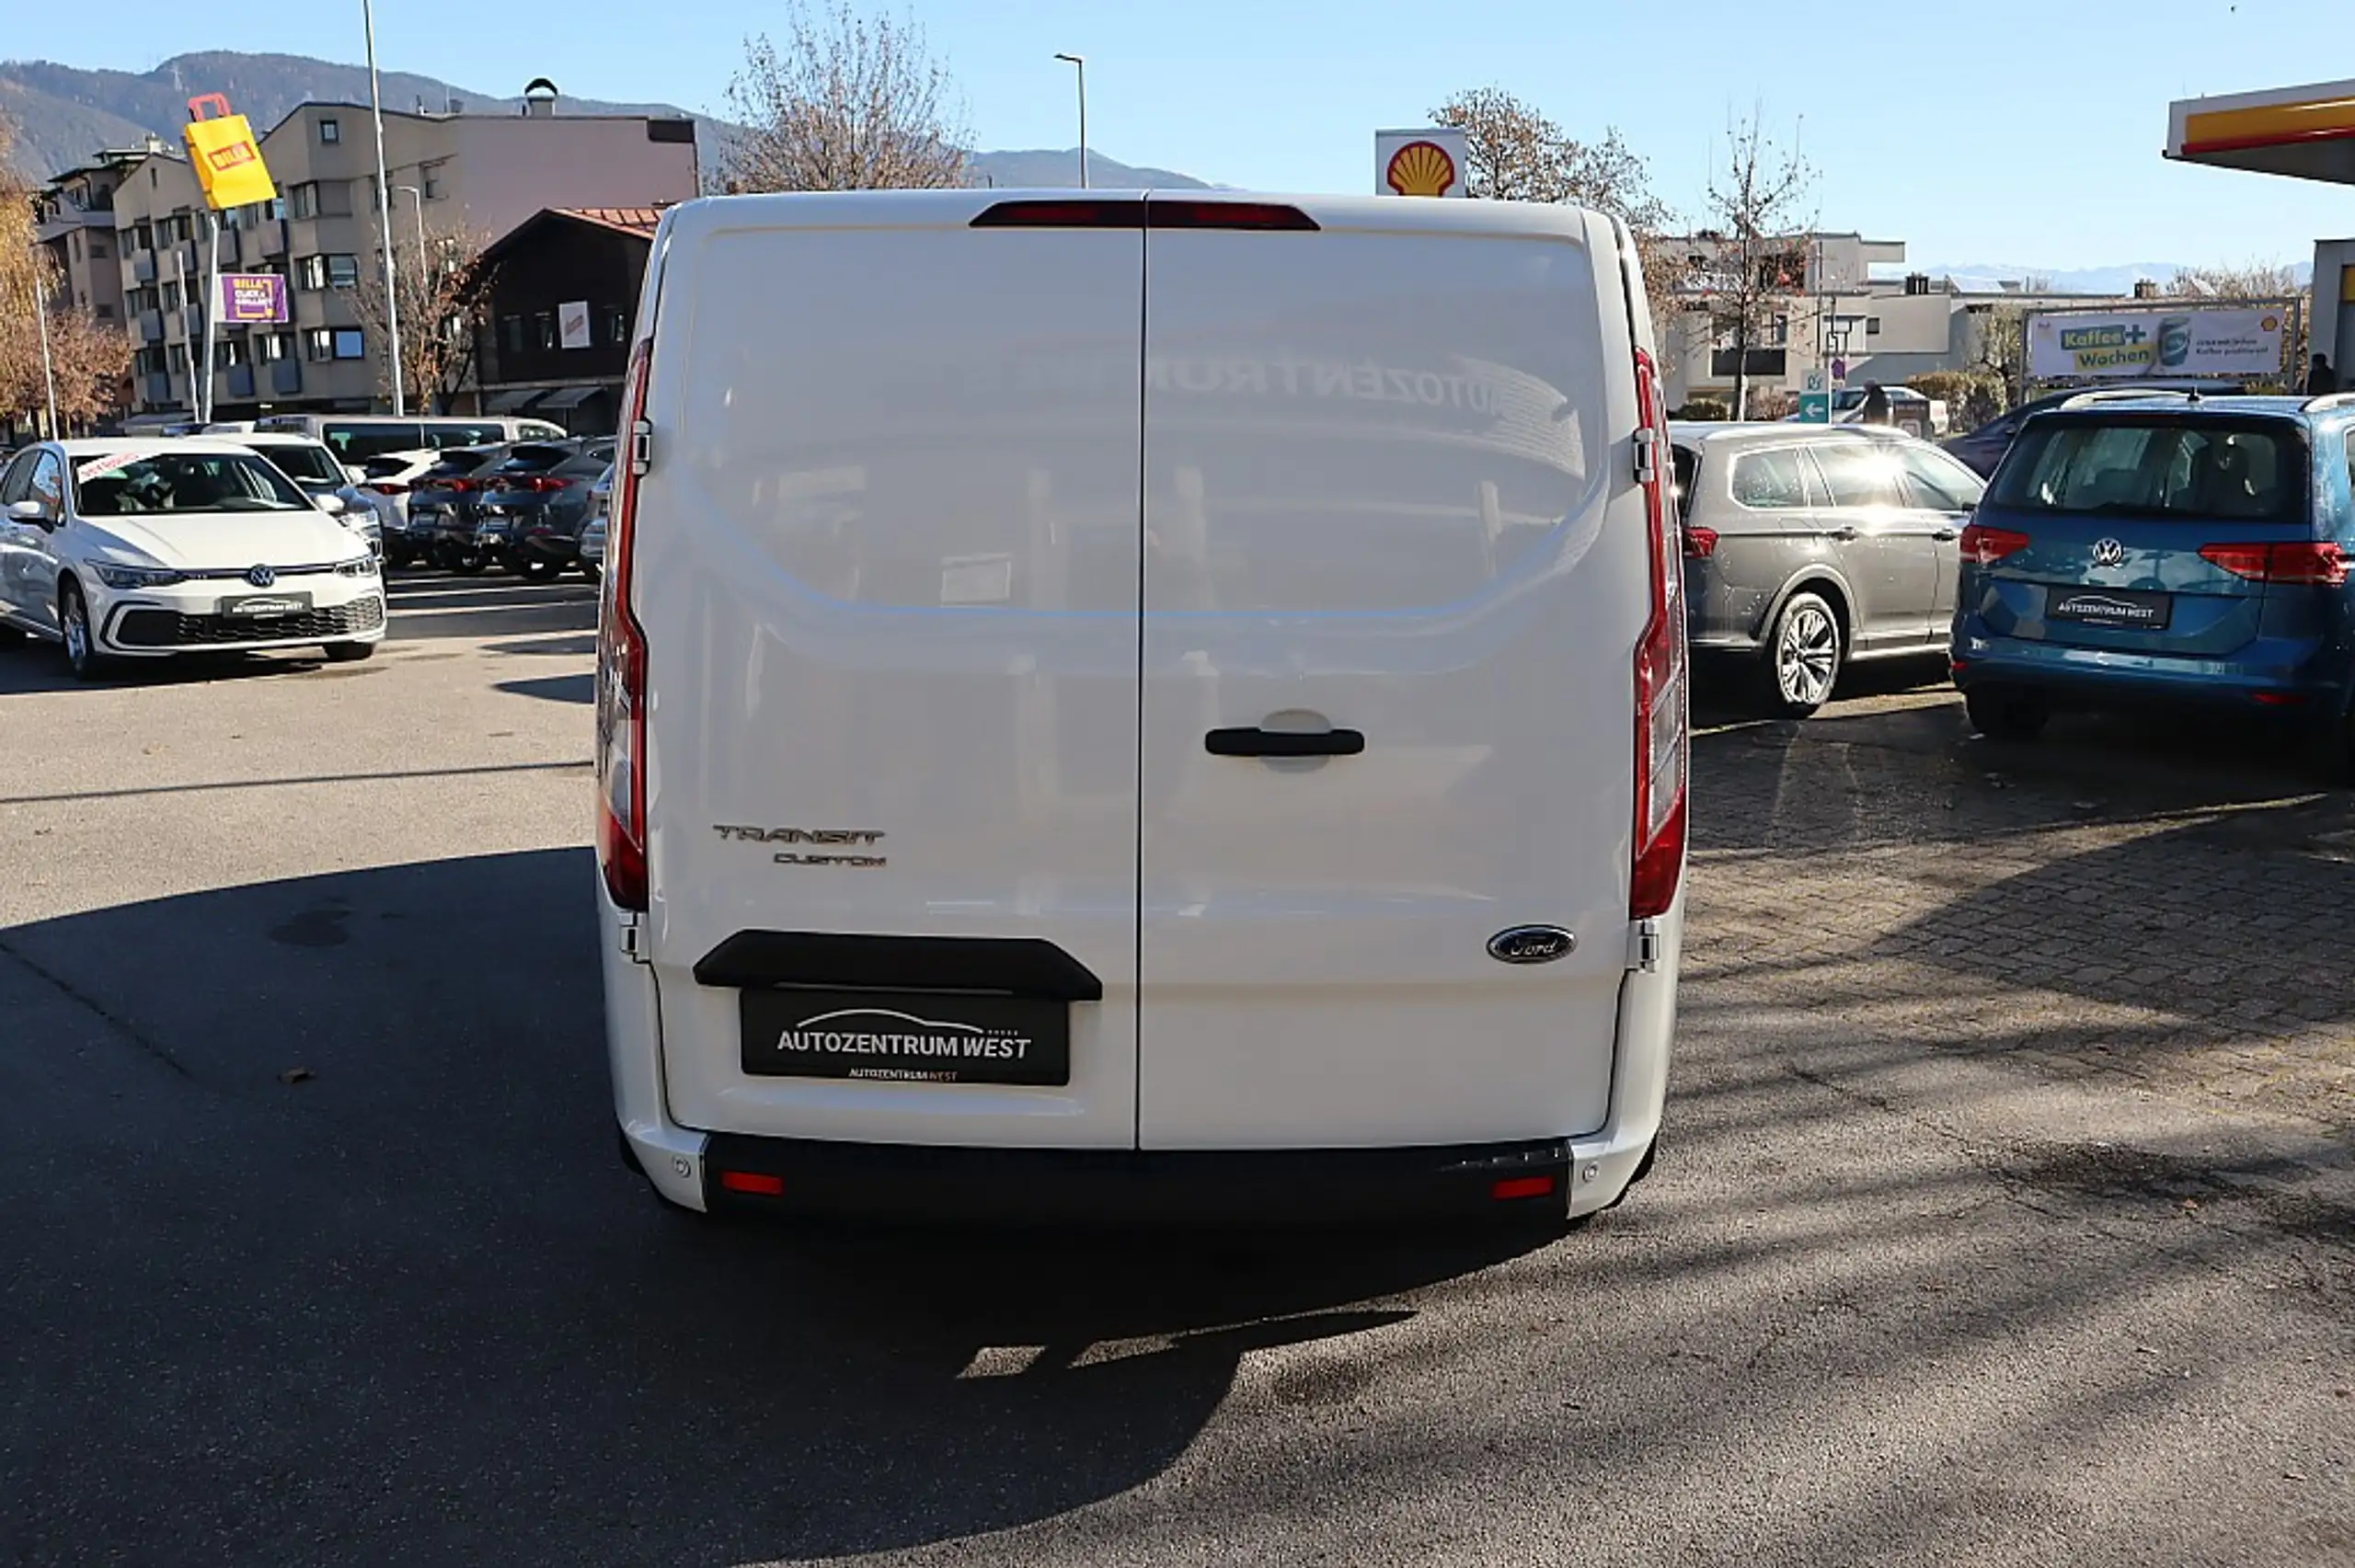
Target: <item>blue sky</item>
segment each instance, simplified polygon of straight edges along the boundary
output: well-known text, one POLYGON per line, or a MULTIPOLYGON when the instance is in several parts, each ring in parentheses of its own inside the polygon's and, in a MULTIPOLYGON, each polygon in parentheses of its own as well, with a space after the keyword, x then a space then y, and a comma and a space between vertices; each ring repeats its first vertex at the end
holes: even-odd
MULTIPOLYGON (((1960 4, 1773 6, 1754 0, 915 0, 905 6, 958 78, 982 147, 1068 147, 1074 141, 1072 81, 1056 51, 1087 55, 1091 145, 1113 157, 1268 190, 1369 190, 1373 128, 1414 123, 1453 89, 1494 84, 1531 100, 1577 135, 1615 125, 1649 161, 1659 194, 1695 216, 1729 115, 1758 106, 1777 135, 1796 138, 1817 173, 1812 203, 1824 226, 1907 241, 1916 262, 2028 262, 2053 269, 2139 261, 2307 260, 2314 236, 2355 233, 2355 189, 2172 165, 2162 160, 2168 100, 2355 75, 2346 52, 2324 51, 2326 0, 1969 0, 1960 4)), ((384 0, 376 6, 380 63, 503 93, 541 73, 582 97, 666 101, 717 113, 745 32, 776 28, 781 13, 754 0, 587 1, 559 8, 454 0, 384 0)), ((110 10, 108 29, 72 30, 72 64, 145 70, 171 54, 210 46, 360 59, 359 0, 304 6, 209 7, 132 0, 110 10)))

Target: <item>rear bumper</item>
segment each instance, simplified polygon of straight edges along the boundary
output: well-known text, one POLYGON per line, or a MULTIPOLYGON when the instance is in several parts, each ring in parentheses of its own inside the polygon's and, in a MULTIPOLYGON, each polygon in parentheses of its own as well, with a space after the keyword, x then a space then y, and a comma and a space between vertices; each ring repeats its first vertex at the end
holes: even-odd
POLYGON ((722 1134, 709 1135, 703 1162, 703 1198, 707 1210, 1059 1224, 1096 1220, 1270 1224, 1490 1218, 1558 1218, 1567 1212, 1575 1154, 1569 1141, 1396 1149, 1203 1151, 1042 1150, 857 1144, 722 1134))
POLYGON ((1953 679, 1960 691, 1996 687, 2033 692, 2065 706, 2165 705, 2328 715, 2343 710, 2345 672, 2321 670, 2314 644, 2262 638, 2233 659, 2173 657, 2054 644, 1991 635, 1966 624, 1952 644, 1953 679))

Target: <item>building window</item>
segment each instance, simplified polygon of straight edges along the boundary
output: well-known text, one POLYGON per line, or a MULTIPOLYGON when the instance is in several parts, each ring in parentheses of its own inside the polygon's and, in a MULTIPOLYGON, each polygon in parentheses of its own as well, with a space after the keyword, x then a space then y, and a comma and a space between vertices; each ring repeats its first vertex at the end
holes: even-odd
POLYGON ((109 258, 109 255, 104 240, 94 234, 89 240, 88 251, 90 258, 94 260, 104 260, 109 258))
POLYGON ((304 292, 317 292, 327 287, 327 258, 320 256, 308 256, 298 258, 295 264, 296 289, 304 292))
POLYGON ((359 280, 359 269, 356 257, 350 255, 329 255, 325 258, 327 280, 329 288, 347 289, 356 287, 359 280))
POLYGON ((604 343, 610 346, 624 346, 627 340, 629 326, 628 314, 621 305, 609 305, 603 308, 604 343))
POLYGON ((175 311, 180 308, 182 301, 182 292, 180 285, 177 281, 161 285, 160 292, 163 309, 175 311))
POLYGON ((288 354, 288 341, 284 335, 270 333, 258 333, 253 336, 251 349, 252 358, 258 363, 268 363, 285 359, 288 354))
POLYGON ((442 166, 440 162, 419 166, 419 188, 425 200, 438 200, 442 197, 441 173, 442 166))
POLYGON ((216 342, 214 351, 214 368, 224 370, 246 363, 245 346, 237 338, 229 337, 216 342))
POLYGON ((137 249, 143 252, 151 251, 154 247, 154 229, 150 221, 141 220, 135 225, 133 232, 137 249))
POLYGON ((502 349, 508 352, 520 353, 525 349, 525 321, 522 315, 508 315, 501 318, 500 325, 500 340, 502 349))
POLYGON ((335 117, 322 117, 318 122, 318 138, 321 143, 327 144, 339 143, 340 140, 339 122, 335 117))
POLYGON ((114 307, 108 303, 100 302, 93 307, 96 318, 102 320, 110 320, 114 318, 114 307))
POLYGON ((551 313, 539 313, 533 317, 534 339, 538 349, 545 351, 557 349, 558 343, 557 327, 555 315, 551 313))
POLYGON ((358 360, 363 358, 365 353, 364 337, 362 331, 357 328, 333 330, 333 358, 339 360, 358 360))
POLYGON ((1866 327, 1867 336, 1878 336, 1881 330, 1881 319, 1877 316, 1867 317, 1866 327))
POLYGON ((315 183, 307 182, 292 187, 287 193, 290 215, 296 220, 306 220, 316 217, 318 210, 318 186, 315 183))

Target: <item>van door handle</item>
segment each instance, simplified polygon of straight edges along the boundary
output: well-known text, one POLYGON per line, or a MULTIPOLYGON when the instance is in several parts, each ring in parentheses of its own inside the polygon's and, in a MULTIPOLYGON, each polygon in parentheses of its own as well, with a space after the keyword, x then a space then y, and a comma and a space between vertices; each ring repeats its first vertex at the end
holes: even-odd
POLYGON ((1934 532, 1932 538, 1941 542, 1953 541, 1959 537, 1959 530, 1949 526, 1940 528, 1934 532))
POLYGON ((1835 541, 1851 542, 1860 537, 1860 532, 1855 526, 1843 526, 1828 531, 1828 537, 1835 541))
POLYGON ((1205 735, 1205 748, 1212 755, 1228 757, 1292 758, 1359 755, 1365 750, 1365 738, 1360 730, 1339 728, 1318 732, 1271 731, 1254 727, 1213 729, 1205 735))

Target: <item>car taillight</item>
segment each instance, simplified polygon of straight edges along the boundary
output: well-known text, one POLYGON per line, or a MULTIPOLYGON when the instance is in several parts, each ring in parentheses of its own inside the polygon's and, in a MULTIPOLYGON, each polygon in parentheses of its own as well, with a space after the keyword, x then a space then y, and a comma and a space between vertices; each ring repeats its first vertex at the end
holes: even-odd
POLYGON ((2349 560, 2338 544, 2328 542, 2280 544, 2221 544, 2203 545, 2199 552, 2202 558, 2238 577, 2257 581, 2294 585, 2339 586, 2349 581, 2349 560))
POLYGON ((1962 560, 1980 566, 1992 565, 2028 547, 2032 542, 2030 536, 2015 531, 1982 526, 1974 523, 1966 526, 1960 534, 1959 550, 1962 560))
POLYGON ((535 475, 525 480, 519 487, 531 492, 549 492, 559 491, 571 487, 575 483, 574 479, 549 475, 535 475))
POLYGON ((465 478, 454 478, 444 482, 443 487, 457 492, 471 492, 479 487, 475 480, 465 478))
POLYGON ((1709 528, 1688 525, 1683 531, 1683 545, 1684 555, 1705 559, 1713 555, 1718 541, 1717 532, 1709 528))
POLYGON ((610 897, 620 910, 642 911, 649 908, 646 808, 647 641, 636 616, 633 597, 635 514, 638 479, 635 459, 635 434, 645 415, 651 339, 640 339, 632 355, 623 405, 622 444, 615 464, 595 683, 596 770, 599 795, 598 849, 601 870, 610 897))
POLYGON ((389 481, 375 481, 362 486, 382 496, 396 496, 408 493, 410 487, 403 483, 389 481))
POLYGON ((1635 658, 1635 829, 1629 905, 1631 921, 1658 917, 1672 906, 1681 880, 1686 848, 1688 744, 1685 619, 1680 554, 1670 521, 1665 469, 1669 445, 1666 411, 1652 356, 1639 348, 1636 355, 1636 385, 1642 423, 1636 436, 1637 475, 1645 493, 1650 610, 1635 658))

